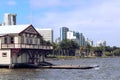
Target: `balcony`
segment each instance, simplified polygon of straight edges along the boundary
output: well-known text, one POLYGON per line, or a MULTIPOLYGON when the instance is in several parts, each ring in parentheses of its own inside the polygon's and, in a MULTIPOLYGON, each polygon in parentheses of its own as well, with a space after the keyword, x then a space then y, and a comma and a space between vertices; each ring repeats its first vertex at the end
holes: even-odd
POLYGON ((36 44, 18 44, 20 43, 12 44, 3 44, 2 42, 1 47, 1 49, 11 49, 15 48, 28 49, 39 49, 48 50, 52 50, 54 48, 52 46, 48 46, 36 44))

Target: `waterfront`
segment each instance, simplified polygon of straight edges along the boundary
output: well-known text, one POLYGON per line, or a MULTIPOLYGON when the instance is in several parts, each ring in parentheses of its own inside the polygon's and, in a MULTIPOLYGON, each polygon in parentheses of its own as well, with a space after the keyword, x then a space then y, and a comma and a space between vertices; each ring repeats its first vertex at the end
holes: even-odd
POLYGON ((117 58, 87 58, 79 59, 63 60, 65 59, 57 60, 52 60, 48 61, 58 65, 67 65, 65 64, 74 65, 93 65, 91 66, 99 65, 99 67, 91 69, 84 70, 78 69, 0 69, 0 80, 120 80, 120 57, 115 57, 117 58))

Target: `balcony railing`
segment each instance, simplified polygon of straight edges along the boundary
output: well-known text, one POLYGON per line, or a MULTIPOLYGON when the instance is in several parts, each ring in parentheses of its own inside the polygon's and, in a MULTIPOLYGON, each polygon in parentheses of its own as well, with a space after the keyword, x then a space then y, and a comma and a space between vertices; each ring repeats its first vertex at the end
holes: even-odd
POLYGON ((17 48, 21 48, 25 49, 23 48, 28 49, 39 49, 52 50, 54 48, 52 46, 48 46, 35 44, 18 44, 20 43, 14 44, 3 44, 2 42, 1 47, 2 49, 6 49, 11 48, 9 49, 17 48))

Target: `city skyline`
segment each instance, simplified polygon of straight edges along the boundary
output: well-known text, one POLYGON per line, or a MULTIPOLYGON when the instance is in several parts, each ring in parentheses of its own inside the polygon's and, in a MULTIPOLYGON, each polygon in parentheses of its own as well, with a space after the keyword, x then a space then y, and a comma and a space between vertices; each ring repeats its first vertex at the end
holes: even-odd
POLYGON ((71 30, 79 32, 84 34, 85 36, 86 37, 94 41, 94 43, 95 43, 100 40, 104 40, 106 41, 108 46, 119 46, 120 48, 120 40, 119 36, 120 20, 120 1, 118 0, 88 0, 74 0, 74 2, 71 0, 67 1, 63 0, 27 0, 23 1, 17 0, 0 0, 1 1, 0 6, 1 11, 0 12, 0 23, 4 22, 3 21, 3 17, 4 13, 10 13, 17 14, 17 24, 32 24, 36 27, 41 28, 52 28, 54 31, 54 39, 55 39, 60 36, 59 29, 64 26, 68 27, 71 30))

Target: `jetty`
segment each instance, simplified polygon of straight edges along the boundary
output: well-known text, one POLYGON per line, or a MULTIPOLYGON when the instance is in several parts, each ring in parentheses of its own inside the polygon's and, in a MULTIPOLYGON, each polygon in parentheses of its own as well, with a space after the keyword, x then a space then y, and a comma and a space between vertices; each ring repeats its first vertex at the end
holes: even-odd
MULTIPOLYGON (((55 65, 49 62, 44 62, 46 61, 42 62, 36 65, 37 64, 28 64, 24 63, 18 64, 13 64, 11 69, 17 69, 24 68, 29 69, 27 68, 31 69, 29 68, 36 69, 90 69, 95 68, 100 66, 96 65, 91 66, 83 65, 55 65)), ((0 66, 0 68, 9 68, 9 66, 2 66, 4 65, 0 66)))
POLYGON ((74 65, 55 65, 53 66, 41 66, 38 68, 47 69, 91 69, 96 67, 98 66, 86 66, 74 65))
POLYGON ((43 62, 39 64, 38 68, 45 69, 90 69, 95 68, 100 66, 97 65, 90 65, 92 66, 84 65, 56 65, 49 62, 43 62))

